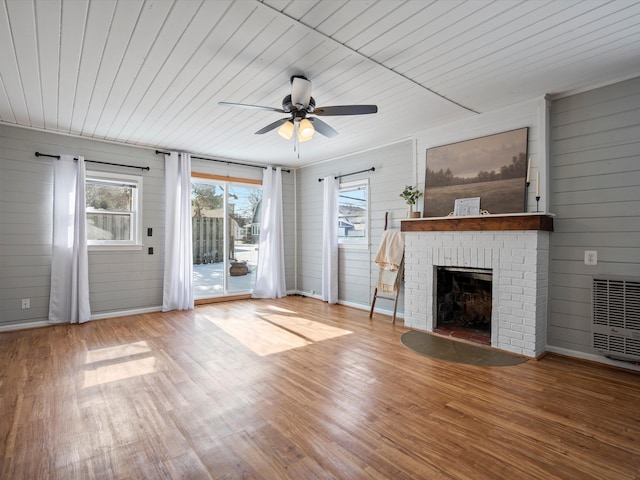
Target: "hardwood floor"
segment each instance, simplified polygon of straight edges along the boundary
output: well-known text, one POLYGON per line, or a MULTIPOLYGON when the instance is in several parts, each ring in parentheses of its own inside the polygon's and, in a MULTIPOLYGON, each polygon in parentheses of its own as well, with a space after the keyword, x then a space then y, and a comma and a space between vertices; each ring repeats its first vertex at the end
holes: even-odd
POLYGON ((0 478, 5 479, 110 479, 114 478, 263 479, 640 479, 640 374, 555 356, 510 367, 479 367, 441 362, 413 353, 398 341, 405 328, 376 313, 370 320, 367 312, 296 296, 277 300, 244 300, 196 307, 195 311, 149 314, 0 334, 0 478))

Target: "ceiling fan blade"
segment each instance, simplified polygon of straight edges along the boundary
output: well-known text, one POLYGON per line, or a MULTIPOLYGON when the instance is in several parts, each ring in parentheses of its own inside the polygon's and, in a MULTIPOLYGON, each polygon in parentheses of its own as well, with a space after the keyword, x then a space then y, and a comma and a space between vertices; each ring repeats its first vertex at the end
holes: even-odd
POLYGON ((244 104, 227 102, 218 102, 218 104, 224 106, 237 107, 249 109, 265 110, 270 111, 281 113, 286 113, 284 110, 276 108, 264 106, 244 104))
POLYGON ((289 117, 285 117, 287 118, 280 119, 270 124, 255 132, 255 134, 263 134, 275 129, 290 119, 289 117))
POLYGON ((337 136, 338 132, 329 125, 323 121, 318 118, 310 117, 308 118, 313 124, 316 131, 325 136, 331 138, 337 136))
POLYGON ((311 83, 308 79, 299 76, 295 76, 291 78, 292 87, 291 100, 293 105, 300 109, 305 109, 309 104, 310 99, 311 95, 311 83))
POLYGON ((341 115, 357 115, 377 113, 378 109, 377 105, 342 105, 340 106, 336 106, 318 107, 313 112, 314 115, 334 116, 341 115))

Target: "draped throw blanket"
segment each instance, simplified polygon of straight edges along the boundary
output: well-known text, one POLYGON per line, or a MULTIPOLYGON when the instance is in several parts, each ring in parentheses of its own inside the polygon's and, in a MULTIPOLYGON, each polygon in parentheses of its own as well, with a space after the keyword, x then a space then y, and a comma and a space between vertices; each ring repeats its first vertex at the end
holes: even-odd
POLYGON ((390 229, 384 231, 382 240, 375 258, 375 263, 378 264, 381 269, 386 270, 393 271, 397 270, 403 257, 404 251, 404 233, 397 229, 390 229))
POLYGON ((165 233, 164 278, 162 311, 194 309, 194 298, 192 274, 193 270, 192 251, 191 198, 191 159, 188 153, 172 152, 165 156, 165 233))
POLYGON ((256 280, 252 294, 252 298, 279 298, 286 295, 286 289, 284 259, 284 245, 282 199, 282 176, 280 167, 275 168, 269 167, 264 170, 262 193, 262 202, 258 259, 256 271, 256 280))
POLYGON ((83 157, 79 157, 76 163, 71 155, 62 155, 54 164, 53 234, 51 268, 51 283, 48 321, 52 323, 83 323, 90 319, 91 315, 89 297, 88 258, 86 228, 85 163, 83 157))
POLYGON ((380 268, 378 279, 376 286, 378 290, 384 293, 397 293, 398 277, 401 273, 400 267, 402 263, 404 255, 404 233, 396 229, 390 229, 384 231, 382 240, 375 258, 375 262, 380 268))
POLYGON ((337 233, 338 223, 338 203, 339 181, 332 175, 324 178, 323 185, 324 189, 323 194, 323 229, 322 252, 322 299, 332 304, 338 303, 338 237, 337 233))

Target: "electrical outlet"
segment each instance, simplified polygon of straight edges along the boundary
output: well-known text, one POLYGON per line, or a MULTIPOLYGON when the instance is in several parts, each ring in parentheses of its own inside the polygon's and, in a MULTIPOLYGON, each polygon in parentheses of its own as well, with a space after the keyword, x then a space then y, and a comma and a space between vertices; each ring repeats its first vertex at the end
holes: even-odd
POLYGON ((587 265, 597 265, 597 251, 585 251, 584 254, 584 263, 587 265))
POLYGON ((30 307, 30 299, 26 298, 27 299, 22 299, 22 309, 29 309, 30 307))

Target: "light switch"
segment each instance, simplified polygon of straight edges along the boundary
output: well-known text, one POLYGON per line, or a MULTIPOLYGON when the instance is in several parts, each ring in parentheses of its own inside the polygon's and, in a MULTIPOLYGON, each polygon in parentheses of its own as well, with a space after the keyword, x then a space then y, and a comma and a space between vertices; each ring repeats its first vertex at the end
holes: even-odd
POLYGON ((584 263, 587 265, 597 265, 597 251, 585 251, 584 256, 584 263))

